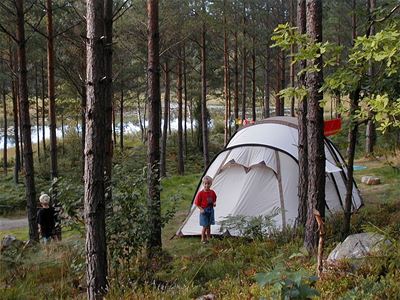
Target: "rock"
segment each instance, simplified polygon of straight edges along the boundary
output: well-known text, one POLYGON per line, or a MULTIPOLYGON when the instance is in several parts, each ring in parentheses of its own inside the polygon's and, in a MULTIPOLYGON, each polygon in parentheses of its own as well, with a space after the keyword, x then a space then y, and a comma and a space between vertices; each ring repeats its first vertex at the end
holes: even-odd
POLYGON ((8 248, 12 246, 16 247, 20 247, 23 243, 22 241, 18 240, 15 236, 11 235, 5 235, 2 240, 0 246, 0 252, 2 252, 8 248))
POLYGON ((379 177, 371 176, 362 176, 361 181, 363 183, 369 185, 377 185, 381 183, 379 177))
POLYGON ((215 295, 210 293, 211 294, 204 295, 197 298, 196 300, 215 300, 216 298, 216 296, 215 295))
POLYGON ((335 248, 329 255, 327 259, 328 262, 332 262, 338 260, 348 258, 348 259, 357 258, 362 258, 371 254, 378 251, 381 247, 384 240, 384 236, 376 233, 370 233, 361 233, 348 236, 343 242, 338 244, 335 248))

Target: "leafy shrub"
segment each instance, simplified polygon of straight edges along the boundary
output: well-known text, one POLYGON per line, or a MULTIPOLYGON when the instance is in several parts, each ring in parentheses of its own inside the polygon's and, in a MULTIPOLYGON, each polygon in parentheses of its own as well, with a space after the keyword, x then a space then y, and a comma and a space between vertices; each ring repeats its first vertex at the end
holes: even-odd
POLYGON ((262 216, 251 217, 242 215, 232 216, 230 215, 226 217, 219 223, 221 232, 230 231, 237 232, 241 236, 253 239, 262 239, 270 235, 276 231, 275 220, 274 222, 273 218, 280 214, 280 209, 276 208, 271 214, 262 216))
POLYGON ((275 299, 309 299, 319 295, 318 291, 313 287, 317 279, 315 276, 310 276, 306 270, 302 269, 295 271, 290 271, 285 268, 283 264, 278 264, 273 270, 267 273, 259 273, 254 276, 258 284, 262 287, 268 286, 264 296, 275 299))

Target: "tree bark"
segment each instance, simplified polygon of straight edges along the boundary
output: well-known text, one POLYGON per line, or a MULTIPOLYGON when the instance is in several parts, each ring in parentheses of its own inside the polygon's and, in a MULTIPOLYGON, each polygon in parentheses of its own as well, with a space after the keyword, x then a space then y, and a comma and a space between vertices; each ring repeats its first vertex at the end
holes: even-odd
POLYGON ((38 81, 37 77, 38 77, 37 67, 36 63, 34 68, 35 70, 35 95, 36 115, 36 128, 37 148, 37 155, 39 163, 41 161, 40 152, 40 131, 39 133, 40 128, 40 124, 39 119, 40 119, 39 114, 39 100, 38 81))
MULTIPOLYGON (((294 48, 294 44, 292 44, 290 50, 291 57, 290 70, 290 85, 293 89, 295 86, 295 64, 294 66, 293 61, 294 59, 293 54, 295 50, 294 48)), ((291 14, 290 12, 291 18, 291 26, 296 26, 295 21, 296 8, 295 7, 295 0, 291 0, 291 14)), ((291 102, 290 111, 291 117, 295 117, 295 98, 293 97, 291 98, 291 102)))
POLYGON ((177 90, 178 112, 178 130, 177 134, 178 138, 178 170, 177 170, 179 175, 184 175, 184 161, 183 152, 184 154, 183 147, 183 129, 182 125, 183 113, 183 99, 182 72, 182 63, 181 50, 179 47, 178 51, 177 72, 177 90))
POLYGON ((238 56, 238 35, 237 31, 235 31, 234 38, 235 42, 234 47, 234 109, 235 127, 235 131, 237 131, 239 126, 238 122, 237 122, 239 118, 239 77, 238 56))
POLYGON ((227 35, 226 12, 226 0, 224 0, 224 52, 223 57, 224 55, 224 93, 225 103, 224 126, 224 145, 227 145, 229 137, 229 124, 230 112, 230 108, 229 85, 229 65, 228 42, 227 35))
POLYGON ((203 153, 204 169, 208 167, 209 162, 208 141, 208 135, 207 112, 207 107, 206 103, 207 99, 207 91, 206 58, 206 26, 204 21, 202 25, 201 40, 201 82, 202 86, 201 101, 201 108, 202 130, 202 143, 203 153))
POLYGON ((36 216, 37 218, 36 197, 36 193, 34 175, 34 168, 31 135, 31 126, 29 108, 29 102, 27 82, 26 46, 24 23, 24 15, 23 0, 15 0, 17 19, 17 36, 18 46, 17 50, 18 58, 18 75, 19 95, 22 132, 22 139, 24 146, 24 152, 23 152, 25 164, 24 163, 25 179, 25 186, 27 206, 29 229, 29 239, 35 241, 39 240, 36 216))
MULTIPOLYGON (((307 133, 308 155, 308 203, 306 229, 304 242, 306 249, 310 252, 314 251, 317 244, 316 226, 317 226, 312 209, 318 210, 323 219, 325 215, 325 155, 324 148, 323 117, 323 108, 319 105, 323 98, 323 94, 320 90, 323 81, 322 64, 322 57, 316 59, 312 62, 321 70, 317 72, 309 72, 306 76, 306 81, 309 93, 307 116, 307 133)), ((307 34, 316 42, 322 42, 322 0, 306 0, 307 34)))
POLYGON ((266 56, 265 73, 264 92, 264 97, 263 114, 264 118, 269 118, 270 116, 270 70, 271 70, 269 66, 270 64, 270 53, 269 42, 267 45, 266 52, 266 56))
POLYGON ((44 157, 46 157, 46 145, 45 126, 45 112, 46 108, 45 101, 46 94, 45 93, 45 76, 44 65, 44 61, 42 58, 41 63, 41 78, 42 98, 42 141, 44 157))
POLYGON ((121 86, 121 90, 120 107, 120 147, 122 152, 124 148, 124 115, 123 117, 124 111, 124 90, 123 86, 121 86))
POLYGON ((160 176, 163 177, 167 177, 166 158, 167 139, 168 133, 167 135, 168 125, 169 113, 170 91, 170 71, 169 67, 168 58, 165 63, 164 82, 165 88, 164 101, 163 128, 162 132, 161 151, 160 172, 160 176))
POLYGON ((3 165, 4 175, 7 176, 7 169, 8 171, 7 164, 7 159, 8 161, 7 154, 7 144, 8 134, 7 129, 8 131, 7 114, 6 95, 5 81, 4 83, 3 81, 3 86, 2 90, 3 94, 3 114, 4 122, 3 126, 4 130, 3 151, 3 165))
MULTIPOLYGON (((17 184, 19 183, 19 172, 21 168, 21 159, 20 161, 21 154, 19 140, 20 140, 19 131, 19 113, 18 106, 19 108, 17 97, 17 87, 18 83, 16 82, 15 77, 11 74, 11 90, 12 94, 13 114, 14 135, 15 141, 15 153, 14 176, 14 183, 17 184)), ((16 62, 14 54, 10 46, 10 62, 12 73, 15 73, 16 73, 16 66, 17 62, 16 62)))
POLYGON ((104 0, 104 35, 105 39, 104 50, 104 62, 105 70, 104 91, 106 115, 105 118, 105 130, 106 128, 105 137, 105 175, 106 179, 105 184, 105 196, 106 206, 108 205, 107 213, 112 213, 112 207, 110 204, 112 200, 112 188, 111 184, 112 176, 112 162, 115 139, 112 138, 113 132, 112 120, 113 118, 113 81, 112 58, 113 52, 112 48, 113 38, 113 0, 104 0))
MULTIPOLYGON (((373 154, 374 150, 374 146, 376 142, 376 128, 375 123, 373 119, 373 113, 370 113, 369 119, 367 123, 366 130, 366 141, 365 148, 366 156, 370 156, 373 154)), ((369 20, 373 24, 369 27, 369 31, 367 34, 368 37, 375 35, 375 26, 373 22, 374 20, 373 14, 376 8, 376 0, 368 0, 369 20)), ((374 66, 371 62, 368 72, 368 74, 371 79, 371 81, 375 74, 374 66)))
POLYGON ((48 86, 49 108, 50 126, 50 150, 51 172, 51 178, 53 179, 58 176, 57 155, 57 139, 56 132, 55 91, 54 61, 54 43, 52 13, 52 0, 46 0, 47 31, 47 64, 48 86))
POLYGON ((246 118, 246 108, 247 88, 247 55, 246 40, 245 42, 246 36, 246 10, 245 2, 243 2, 243 38, 242 59, 242 120, 243 122, 246 118))
MULTIPOLYGON (((305 226, 307 218, 308 180, 308 160, 307 129, 307 98, 304 98, 299 101, 298 106, 298 146, 299 168, 299 174, 298 195, 299 199, 298 216, 297 224, 305 226)), ((300 34, 306 33, 306 0, 298 0, 297 19, 297 26, 300 34)), ((305 85, 305 77, 303 73, 298 79, 298 84, 300 87, 305 85)), ((306 69, 306 61, 304 60, 299 63, 299 69, 306 69)))
POLYGON ((353 171, 355 152, 357 140, 358 128, 358 121, 354 117, 356 112, 359 108, 358 105, 360 94, 360 88, 358 88, 350 94, 350 110, 349 114, 350 120, 349 127, 348 138, 347 159, 348 157, 347 166, 347 171, 346 192, 344 214, 344 219, 342 231, 342 241, 349 234, 350 230, 351 208, 352 202, 353 180, 353 171))
POLYGON ((188 107, 188 100, 187 81, 187 68, 186 63, 187 65, 186 58, 186 46, 184 42, 183 47, 183 79, 184 99, 184 149, 185 157, 187 157, 188 149, 187 129, 187 125, 188 107))
POLYGON ((255 121, 256 121, 256 63, 255 44, 255 37, 253 37, 252 40, 253 47, 252 50, 252 120, 255 121))
POLYGON ((148 149, 147 153, 148 159, 148 195, 149 217, 150 235, 147 246, 148 250, 148 257, 152 257, 162 248, 161 233, 161 215, 160 192, 160 144, 160 78, 159 53, 159 35, 158 0, 147 0, 148 25, 148 68, 147 72, 148 76, 148 95, 149 123, 147 135, 148 139, 148 149))
POLYGON ((88 0, 86 17, 87 23, 87 37, 86 42, 87 64, 87 78, 86 82, 87 88, 86 125, 85 153, 84 198, 84 212, 86 231, 86 261, 87 293, 88 299, 102 299, 106 292, 107 288, 107 255, 105 225, 105 182, 104 175, 105 163, 106 139, 105 135, 106 129, 106 112, 105 87, 106 83, 104 79, 105 73, 105 63, 104 58, 105 54, 104 43, 104 24, 103 20, 104 14, 104 1, 100 0, 88 0))

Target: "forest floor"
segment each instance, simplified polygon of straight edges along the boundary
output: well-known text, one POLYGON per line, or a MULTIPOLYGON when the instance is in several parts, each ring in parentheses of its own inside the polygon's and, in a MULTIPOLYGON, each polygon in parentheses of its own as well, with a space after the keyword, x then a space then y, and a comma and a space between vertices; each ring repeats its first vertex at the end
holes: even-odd
MULTIPOLYGON (((389 275, 382 276, 381 259, 377 262, 373 261, 358 271, 352 270, 348 276, 344 269, 312 284, 308 276, 315 273, 315 258, 302 255, 302 238, 281 234, 270 240, 228 239, 212 239, 211 243, 205 246, 200 244, 199 237, 177 238, 171 239, 185 218, 190 206, 195 189, 201 177, 200 173, 193 172, 193 174, 184 176, 172 176, 162 180, 162 199, 177 206, 176 212, 163 229, 163 246, 165 253, 165 258, 157 264, 152 283, 146 283, 146 279, 141 279, 147 272, 140 268, 140 260, 136 260, 136 266, 124 271, 124 275, 110 274, 110 283, 112 287, 107 298, 112 299, 190 299, 210 293, 214 294, 218 299, 254 299, 258 298, 275 299, 271 294, 278 292, 272 282, 270 288, 262 288, 256 281, 256 274, 263 272, 271 278, 277 274, 287 277, 294 276, 299 280, 299 288, 315 287, 320 294, 321 299, 388 299, 400 292, 395 275, 392 280, 389 275)), ((5 299, 25 299, 43 298, 86 299, 85 290, 84 236, 75 231, 64 231, 62 242, 40 247, 5 261, 7 269, 0 277, 0 295, 3 291, 5 299)), ((360 159, 354 164, 368 168, 355 172, 354 176, 365 202, 365 206, 352 218, 352 233, 365 231, 365 225, 372 224, 398 238, 399 232, 400 208, 400 177, 397 170, 390 166, 383 157, 371 159, 360 159), (373 175, 381 178, 381 185, 369 186, 360 182, 363 175, 373 175)), ((326 255, 338 242, 341 218, 328 225, 326 255)), ((27 240, 29 228, 25 225, 19 228, 0 229, 0 239, 6 234, 14 234, 18 239, 27 240)), ((22 215, 0 219, 1 226, 22 225, 22 215)), ((385 263, 385 273, 392 274, 390 264, 385 263)), ((284 286, 280 290, 281 294, 288 287, 284 286)), ((400 262, 395 260, 395 270, 400 262)))

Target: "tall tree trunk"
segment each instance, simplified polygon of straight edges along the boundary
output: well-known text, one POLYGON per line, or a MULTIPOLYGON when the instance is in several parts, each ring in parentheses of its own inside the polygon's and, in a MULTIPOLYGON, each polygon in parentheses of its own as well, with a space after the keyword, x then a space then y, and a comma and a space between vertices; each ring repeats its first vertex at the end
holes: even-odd
POLYGON ((40 131, 39 133, 40 128, 40 124, 39 119, 40 119, 39 114, 39 100, 38 81, 37 76, 38 78, 37 65, 35 64, 35 95, 36 113, 36 126, 37 144, 37 153, 39 163, 41 159, 40 156, 40 131))
MULTIPOLYGON (((17 184, 19 183, 19 172, 21 168, 21 159, 20 161, 21 154, 19 140, 20 140, 19 131, 19 113, 18 106, 19 108, 17 97, 17 83, 15 79, 14 75, 11 75, 11 90, 12 94, 13 114, 14 135, 15 143, 15 154, 14 177, 14 183, 17 184)), ((16 73, 16 66, 17 62, 16 62, 14 54, 10 46, 10 61, 12 73, 16 73)))
POLYGON ((256 64, 255 45, 255 38, 253 35, 252 42, 253 46, 252 51, 252 117, 253 121, 256 121, 256 64))
MULTIPOLYGON (((286 76, 285 72, 286 70, 286 66, 285 51, 282 50, 280 53, 280 64, 281 62, 280 69, 280 88, 283 89, 286 87, 286 76)), ((280 110, 280 115, 283 116, 285 115, 285 100, 282 96, 280 99, 280 107, 279 112, 280 110)))
MULTIPOLYGON (((293 62, 294 59, 293 54, 295 50, 294 48, 294 44, 292 44, 290 50, 291 57, 290 70, 290 85, 293 89, 295 86, 295 66, 293 62)), ((291 0, 291 10, 290 14, 291 18, 291 26, 296 26, 295 21, 296 8, 295 7, 295 0, 291 0)), ((291 99, 290 113, 293 118, 295 115, 295 99, 293 96, 291 99)))
MULTIPOLYGON (((375 123, 373 119, 373 113, 370 113, 369 119, 367 123, 366 130, 366 141, 365 148, 366 156, 370 156, 372 155, 374 150, 374 146, 376 142, 376 128, 375 123)), ((375 35, 375 26, 373 22, 374 17, 373 16, 374 12, 376 8, 376 0, 368 0, 369 16, 369 22, 371 22, 371 25, 367 34, 368 37, 375 35)), ((375 74, 374 66, 371 62, 368 72, 368 74, 371 79, 371 81, 375 74)))
POLYGON ((7 154, 7 144, 8 134, 7 129, 8 131, 7 115, 6 96, 6 92, 5 83, 3 80, 3 112, 4 124, 3 129, 4 127, 3 154, 3 167, 4 173, 7 177, 7 169, 8 171, 7 164, 7 159, 8 161, 7 154))
POLYGON ((247 58, 246 37, 246 9, 245 2, 243 2, 243 38, 242 59, 242 120, 244 121, 246 118, 246 108, 247 88, 247 58))
POLYGON ((107 289, 107 255, 105 225, 105 179, 104 179, 106 140, 105 133, 106 118, 105 83, 104 79, 105 73, 104 25, 103 19, 104 15, 104 1, 100 0, 88 0, 86 17, 87 23, 87 37, 86 42, 87 64, 87 78, 86 82, 87 89, 86 124, 85 155, 84 196, 84 212, 86 232, 86 261, 87 293, 88 299, 102 299, 107 289))
POLYGON ((51 179, 58 177, 57 154, 57 148, 56 125, 55 98, 55 88, 54 65, 54 43, 52 15, 52 0, 46 0, 47 31, 47 60, 48 82, 49 111, 50 123, 50 150, 51 172, 51 179))
POLYGON ((209 163, 208 140, 208 135, 207 112, 207 107, 206 103, 207 93, 206 57, 206 26, 204 21, 202 25, 201 40, 201 82, 202 86, 201 99, 201 109, 202 131, 202 142, 203 154, 204 168, 208 168, 207 167, 209 163))
POLYGON ((269 118, 270 116, 270 72, 271 68, 270 67, 270 49, 269 44, 268 42, 266 49, 266 59, 265 70, 264 95, 263 115, 264 118, 269 118))
POLYGON ((282 115, 280 110, 281 108, 281 99, 279 95, 278 94, 282 88, 281 83, 281 66, 280 62, 281 58, 281 51, 277 50, 276 59, 276 68, 277 72, 276 81, 275 103, 275 116, 280 116, 282 115))
POLYGON ((162 247, 161 234, 161 215, 160 192, 160 144, 160 78, 159 53, 159 35, 158 0, 147 0, 148 24, 147 22, 148 33, 147 37, 148 43, 148 67, 147 71, 148 79, 148 96, 149 122, 147 135, 148 139, 148 149, 147 153, 148 159, 148 198, 150 234, 147 247, 149 257, 153 257, 162 247))
POLYGON ((45 101, 46 96, 45 91, 45 80, 44 61, 42 57, 41 64, 41 78, 42 98, 42 141, 44 157, 46 157, 46 142, 45 129, 46 125, 45 120, 45 112, 46 108, 45 101))
POLYGON ((113 23, 113 0, 104 0, 104 34, 105 38, 104 51, 104 60, 105 74, 104 91, 106 115, 105 122, 105 173, 106 180, 105 183, 105 197, 106 205, 111 206, 107 210, 108 214, 112 212, 112 206, 110 204, 112 200, 112 188, 111 184, 112 174, 113 142, 113 137, 112 139, 113 131, 112 121, 113 113, 113 84, 112 61, 113 23))
POLYGON ((234 109, 235 127, 235 131, 237 131, 239 126, 238 122, 237 122, 239 118, 239 76, 238 55, 238 35, 237 31, 235 31, 234 40, 235 40, 234 49, 234 109))
MULTIPOLYGON (((319 105, 323 98, 323 94, 320 90, 323 81, 322 64, 322 57, 316 59, 313 63, 318 66, 320 71, 316 72, 311 72, 306 75, 306 81, 309 92, 307 119, 308 162, 308 207, 305 238, 304 243, 307 250, 311 252, 315 250, 318 239, 316 235, 316 228, 317 226, 313 211, 315 208, 319 213, 323 219, 325 215, 325 155, 324 148, 323 117, 323 108, 319 105)), ((322 0, 306 0, 307 34, 316 42, 322 42, 322 0)))
MULTIPOLYGON (((86 114, 87 96, 86 85, 83 81, 81 86, 82 90, 81 97, 81 104, 80 102, 81 108, 81 125, 82 129, 81 142, 81 159, 82 157, 81 172, 82 178, 84 181, 85 163, 85 154, 86 134, 86 114)), ((83 72, 84 75, 87 72, 83 72)))
POLYGON ((183 146, 183 129, 182 125, 183 113, 183 99, 182 72, 182 65, 181 48, 178 49, 177 73, 177 89, 178 111, 178 135, 177 133, 178 139, 178 174, 180 175, 184 175, 184 162, 183 153, 184 155, 183 146))
POLYGON ((168 58, 165 63, 165 70, 164 75, 165 73, 164 82, 165 86, 164 103, 163 126, 162 134, 161 149, 160 172, 160 176, 162 177, 166 177, 167 173, 166 162, 166 157, 167 139, 168 133, 167 135, 168 125, 169 113, 170 91, 170 71, 169 67, 168 58))
POLYGON ((183 79, 184 99, 184 147, 185 157, 187 157, 188 149, 187 129, 188 106, 188 100, 187 81, 187 76, 186 47, 185 42, 183 45, 183 79))
POLYGON ((225 146, 228 142, 229 136, 229 128, 230 108, 229 89, 229 60, 227 34, 226 13, 226 0, 224 0, 224 54, 223 52, 224 60, 224 90, 225 104, 224 125, 224 144, 225 146))
POLYGON ((23 132, 22 139, 24 146, 24 153, 25 188, 26 194, 29 229, 29 239, 36 241, 39 239, 36 219, 37 215, 36 200, 36 193, 34 177, 34 168, 32 147, 31 138, 31 128, 29 108, 29 101, 27 83, 26 47, 24 24, 24 15, 23 0, 15 0, 17 19, 17 36, 18 46, 17 50, 18 56, 18 74, 20 110, 23 132))
POLYGON ((62 154, 64 154, 65 148, 65 128, 64 119, 64 115, 65 114, 61 113, 61 125, 62 141, 62 154))
POLYGON ((347 171, 346 192, 344 214, 344 219, 342 231, 342 240, 349 234, 350 230, 351 208, 352 201, 353 181, 353 171, 355 152, 357 140, 358 128, 358 124, 355 118, 356 111, 359 109, 358 105, 360 92, 359 88, 350 94, 350 121, 349 127, 348 138, 347 159, 348 157, 347 166, 347 171))
MULTIPOLYGON (((299 169, 299 173, 298 196, 299 200, 297 224, 304 226, 306 225, 307 215, 308 184, 308 156, 307 133, 307 97, 299 100, 298 107, 298 147, 299 169)), ((297 0, 297 26, 300 34, 306 34, 306 0, 297 0)), ((304 73, 298 78, 298 87, 305 86, 305 77, 304 73)), ((300 70, 305 70, 307 62, 304 59, 299 65, 300 70)))
MULTIPOLYGON (((353 169, 355 152, 357 139, 358 127, 357 120, 355 120, 355 114, 358 109, 358 105, 360 96, 360 87, 358 86, 356 90, 350 93, 350 101, 349 124, 348 140, 347 157, 347 171, 346 192, 344 212, 344 220, 342 230, 342 240, 349 234, 350 230, 351 208, 352 201, 353 179, 353 169)), ((353 45, 357 36, 357 30, 356 7, 356 0, 353 0, 352 5, 353 14, 352 17, 352 31, 353 45)))
POLYGON ((124 124, 123 126, 124 119, 123 115, 124 111, 124 89, 122 85, 121 87, 121 91, 120 108, 120 147, 122 152, 124 148, 124 124))

